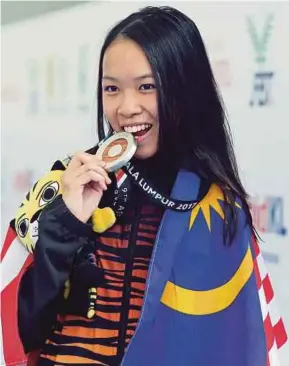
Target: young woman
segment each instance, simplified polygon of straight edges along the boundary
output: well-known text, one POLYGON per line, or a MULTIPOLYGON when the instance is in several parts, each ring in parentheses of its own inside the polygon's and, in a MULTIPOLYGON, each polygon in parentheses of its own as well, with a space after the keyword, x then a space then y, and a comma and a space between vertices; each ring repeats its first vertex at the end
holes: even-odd
POLYGON ((75 365, 176 366, 265 366, 277 358, 277 349, 287 340, 280 316, 272 317, 270 304, 273 296, 263 284, 266 273, 257 266, 261 259, 244 188, 240 180, 225 114, 201 36, 193 21, 176 9, 169 7, 147 7, 123 20, 110 31, 105 40, 100 55, 98 90, 98 133, 100 140, 124 131, 134 136, 138 147, 129 165, 115 173, 108 173, 107 164, 96 155, 98 147, 76 154, 68 161, 56 162, 51 171, 32 188, 11 224, 21 241, 34 252, 31 263, 21 276, 18 295, 18 319, 19 333, 26 354, 39 353, 36 365, 75 365), (103 229, 96 228, 102 214, 98 208, 113 208, 115 219, 103 229), (118 212, 114 200, 124 193, 122 210, 118 212), (122 189, 115 190, 123 176, 127 185, 122 189))

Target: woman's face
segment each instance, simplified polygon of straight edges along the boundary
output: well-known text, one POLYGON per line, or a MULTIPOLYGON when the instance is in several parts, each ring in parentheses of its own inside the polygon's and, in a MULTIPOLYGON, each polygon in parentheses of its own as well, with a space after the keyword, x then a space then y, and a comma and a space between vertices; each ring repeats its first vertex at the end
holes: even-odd
POLYGON ((103 99, 103 106, 104 114, 115 132, 125 131, 133 134, 136 138, 138 147, 135 156, 140 159, 146 159, 153 156, 157 152, 158 146, 159 130, 157 100, 157 93, 150 65, 145 55, 140 47, 133 41, 126 39, 120 39, 113 42, 106 50, 103 61, 103 77, 102 81, 103 99))

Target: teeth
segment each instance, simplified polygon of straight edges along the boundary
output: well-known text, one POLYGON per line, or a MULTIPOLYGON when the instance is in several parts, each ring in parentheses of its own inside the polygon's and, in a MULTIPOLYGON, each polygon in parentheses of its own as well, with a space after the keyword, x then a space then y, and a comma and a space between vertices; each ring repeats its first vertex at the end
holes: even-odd
POLYGON ((139 131, 145 130, 151 127, 151 125, 149 124, 141 124, 143 125, 133 126, 128 126, 124 127, 125 132, 131 133, 135 133, 139 131))

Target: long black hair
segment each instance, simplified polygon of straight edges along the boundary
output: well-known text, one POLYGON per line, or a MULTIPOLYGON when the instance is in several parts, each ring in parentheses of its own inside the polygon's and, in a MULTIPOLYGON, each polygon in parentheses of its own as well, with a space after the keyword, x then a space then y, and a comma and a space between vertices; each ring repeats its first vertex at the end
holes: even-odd
POLYGON ((187 169, 194 170, 203 178, 216 183, 220 186, 225 196, 225 214, 227 223, 225 233, 226 238, 225 242, 231 243, 237 229, 237 215, 234 203, 236 197, 239 197, 246 212, 249 223, 253 230, 252 220, 247 201, 247 194, 240 180, 233 148, 231 134, 222 100, 216 84, 204 44, 198 28, 192 20, 184 14, 176 9, 168 6, 154 7, 150 6, 133 13, 113 27, 108 34, 101 50, 99 66, 98 95, 98 135, 100 140, 105 137, 102 97, 102 65, 105 52, 111 43, 118 38, 126 38, 135 42, 141 47, 149 62, 153 73, 158 93, 158 112, 160 132, 158 155, 169 161, 170 166, 178 168, 185 164, 187 169))

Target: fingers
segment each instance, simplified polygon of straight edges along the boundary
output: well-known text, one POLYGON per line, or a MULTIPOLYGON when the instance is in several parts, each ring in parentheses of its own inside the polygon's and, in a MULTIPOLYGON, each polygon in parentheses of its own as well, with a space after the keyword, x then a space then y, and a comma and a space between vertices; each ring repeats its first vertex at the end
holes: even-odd
POLYGON ((80 184, 86 184, 92 181, 98 182, 105 191, 107 189, 106 185, 110 184, 111 180, 108 175, 108 174, 104 168, 105 166, 105 162, 101 161, 97 156, 83 152, 75 154, 68 166, 62 177, 62 184, 66 187, 71 187, 76 181, 80 184), (89 172, 93 172, 97 174, 85 174, 89 172), (104 177, 102 178, 100 183, 100 176, 104 177), (81 178, 83 175, 83 178, 79 180, 78 178, 81 178), (90 176, 92 179, 88 180, 90 176), (87 183, 81 183, 85 181, 87 183))
POLYGON ((73 157, 66 170, 70 172, 71 171, 75 171, 83 165, 90 162, 94 162, 98 164, 96 165, 103 167, 105 166, 105 162, 101 161, 97 156, 93 155, 83 152, 77 152, 73 157))
MULTIPOLYGON (((106 180, 105 179, 103 175, 92 170, 89 170, 81 175, 76 179, 75 184, 78 186, 82 186, 92 182, 95 183, 97 183, 102 190, 107 190, 106 180)), ((97 187, 94 183, 92 187, 95 189, 97 189, 97 187)))
POLYGON ((110 184, 111 183, 111 179, 109 178, 108 174, 104 168, 98 165, 97 166, 98 162, 95 162, 91 161, 89 162, 84 164, 79 168, 75 171, 75 174, 76 178, 80 177, 80 176, 88 171, 93 171, 97 173, 102 175, 105 179, 106 184, 110 184))
POLYGON ((68 165, 67 169, 65 170, 68 172, 72 171, 72 172, 79 168, 82 165, 86 162, 90 160, 87 153, 79 152, 75 154, 68 165))

